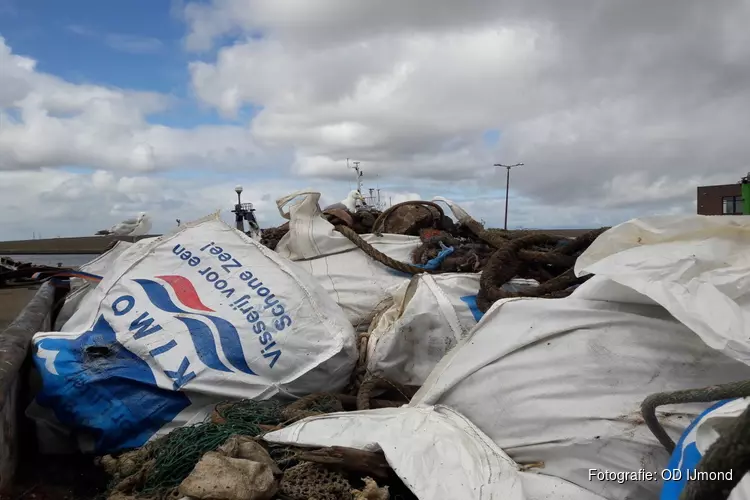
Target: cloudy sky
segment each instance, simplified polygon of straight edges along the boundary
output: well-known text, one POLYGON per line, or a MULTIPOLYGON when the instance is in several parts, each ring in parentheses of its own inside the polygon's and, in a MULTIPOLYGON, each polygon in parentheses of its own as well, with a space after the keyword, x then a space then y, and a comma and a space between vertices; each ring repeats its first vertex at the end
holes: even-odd
POLYGON ((354 173, 345 166, 347 157, 361 162, 366 187, 378 187, 394 201, 443 195, 456 201, 492 226, 502 225, 506 172, 493 169, 492 163, 526 163, 511 173, 510 227, 596 227, 656 213, 694 213, 696 185, 735 182, 750 169, 750 2, 742 0, 636 0, 603 2, 592 0, 385 0, 353 2, 349 0, 158 0, 0 0, 0 240, 91 234, 143 209, 155 218, 154 232, 232 205, 236 183, 245 186, 244 200, 255 202, 262 227, 280 223, 275 199, 298 189, 314 188, 329 202, 340 200, 354 185, 354 173))

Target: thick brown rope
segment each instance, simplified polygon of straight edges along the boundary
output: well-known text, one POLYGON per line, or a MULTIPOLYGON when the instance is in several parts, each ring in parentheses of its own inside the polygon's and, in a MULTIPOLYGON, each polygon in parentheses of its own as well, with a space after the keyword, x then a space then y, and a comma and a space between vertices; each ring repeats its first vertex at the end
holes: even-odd
MULTIPOLYGON (((548 234, 530 234, 512 239, 504 232, 486 230, 472 218, 465 218, 462 223, 483 240, 498 249, 490 258, 480 278, 480 289, 477 299, 477 305, 481 312, 486 312, 497 300, 514 297, 560 298, 569 295, 568 289, 587 280, 590 276, 577 278, 572 270, 576 259, 568 247, 572 247, 576 251, 586 249, 607 228, 603 228, 583 234, 558 250, 543 252, 528 250, 529 247, 544 245, 557 245, 566 238, 548 234), (516 292, 503 291, 502 286, 518 274, 526 261, 568 269, 557 277, 542 281, 539 286, 516 292)), ((538 267, 537 274, 541 277, 549 273, 542 267, 538 267)))
POLYGON ((553 251, 545 252, 541 251, 525 250, 526 249, 518 251, 518 257, 521 261, 547 265, 563 268, 570 268, 574 266, 576 261, 575 257, 558 252, 553 251))
MULTIPOLYGON (((497 286, 493 280, 493 274, 487 272, 491 267, 488 265, 480 279, 480 290, 477 296, 477 305, 480 311, 487 312, 494 302, 501 299, 518 297, 555 298, 563 298, 569 296, 571 292, 569 288, 575 285, 583 283, 592 277, 592 275, 588 275, 576 278, 572 268, 556 277, 537 286, 528 288, 522 291, 516 292, 510 292, 503 290, 501 286, 497 286), (482 284, 482 280, 486 280, 485 285, 482 284)), ((498 250, 496 254, 500 254, 503 250, 498 250)))
POLYGON ((588 232, 575 238, 574 240, 560 249, 560 253, 567 255, 571 255, 580 251, 587 249, 598 237, 609 229, 609 227, 603 227, 588 232))
MULTIPOLYGON (((720 438, 709 448, 696 468, 697 472, 732 472, 732 481, 714 480, 700 480, 688 481, 679 500, 725 500, 737 484, 750 469, 750 406, 735 421, 727 432, 721 434, 720 438)), ((750 380, 742 381, 702 388, 653 394, 645 399, 640 407, 645 422, 654 435, 670 454, 674 452, 675 444, 658 421, 655 408, 666 404, 708 403, 726 399, 750 397, 750 380)))
POLYGON ((379 262, 391 268, 404 273, 410 274, 433 273, 435 272, 393 259, 385 254, 376 249, 369 243, 364 240, 353 230, 343 225, 339 225, 334 228, 347 238, 370 257, 379 262))
MULTIPOLYGON (((486 229, 472 217, 461 218, 461 224, 470 230, 476 237, 497 249, 487 262, 480 279, 480 290, 476 300, 480 311, 486 312, 493 303, 499 299, 513 297, 532 297, 557 298, 569 295, 568 289, 587 280, 590 276, 576 278, 572 270, 577 257, 572 255, 585 249, 601 234, 609 228, 603 228, 589 232, 564 245, 558 245, 567 238, 555 235, 486 229), (518 275, 521 270, 527 271, 539 279, 541 285, 517 292, 508 292, 502 289, 503 285, 518 275), (530 250, 531 247, 554 246, 559 247, 549 251, 530 250), (562 269, 567 271, 554 277, 550 273, 554 268, 558 274, 562 269)), ((375 260, 393 269, 407 274, 440 273, 442 270, 429 270, 393 259, 373 247, 350 228, 338 224, 335 229, 351 241, 364 252, 375 260)), ((412 205, 435 205, 443 213, 439 205, 430 202, 414 201, 396 205, 382 213, 373 226, 373 233, 382 228, 387 218, 397 206, 412 205)))
POLYGON ((385 210, 376 220, 372 227, 372 233, 378 233, 387 232, 385 224, 392 213, 398 208, 405 206, 411 206, 411 205, 432 207, 436 209, 439 214, 437 218, 430 212, 436 222, 441 221, 445 214, 441 206, 434 202, 421 200, 413 200, 409 201, 406 201, 392 206, 385 210))

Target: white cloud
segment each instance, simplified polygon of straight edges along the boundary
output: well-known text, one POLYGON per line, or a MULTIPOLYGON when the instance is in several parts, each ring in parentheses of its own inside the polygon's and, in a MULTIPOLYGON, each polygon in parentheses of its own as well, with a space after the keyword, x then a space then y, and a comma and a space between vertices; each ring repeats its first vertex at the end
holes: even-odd
MULTIPOLYGON (((28 239, 35 233, 44 237, 91 235, 141 211, 149 212, 154 221, 153 232, 163 232, 175 226, 177 218, 186 223, 221 209, 224 221, 233 226, 234 215, 230 212, 236 202, 234 187, 239 181, 243 186, 242 201, 254 203, 257 218, 262 227, 272 227, 284 222, 276 206, 276 199, 299 190, 310 190, 322 186, 321 208, 344 198, 354 183, 327 182, 298 179, 260 181, 249 175, 220 181, 206 176, 195 178, 177 178, 149 175, 122 175, 102 170, 85 173, 75 173, 54 169, 42 169, 38 171, 5 171, 0 188, 1 240, 28 239)), ((509 217, 509 227, 596 227, 615 224, 639 215, 638 208, 624 207, 601 211, 587 207, 573 206, 566 210, 530 199, 512 196, 509 217)), ((394 204, 409 200, 430 199, 436 195, 443 195, 456 202, 478 219, 483 219, 490 227, 502 227, 504 212, 504 192, 497 191, 487 192, 482 196, 461 191, 449 192, 440 184, 426 184, 413 191, 408 186, 390 185, 381 188, 381 201, 394 204)), ((653 213, 688 213, 694 211, 694 203, 674 200, 664 207, 651 206, 653 213)))
POLYGON ((182 129, 150 124, 147 117, 167 108, 172 102, 169 96, 148 92, 138 92, 87 84, 72 84, 54 76, 39 72, 33 59, 15 54, 0 36, 0 117, 0 170, 28 169, 63 166, 75 166, 144 172, 181 168, 210 167, 214 169, 242 169, 267 166, 274 157, 257 147, 249 129, 240 126, 220 125, 182 129))
MULTIPOLYGON (((320 183, 306 184, 306 180, 277 179, 259 180, 251 175, 242 175, 226 180, 219 180, 206 176, 187 178, 147 175, 124 175, 102 170, 78 173, 46 168, 36 171, 4 171, 0 185, 0 241, 31 238, 32 233, 41 234, 45 237, 91 235, 141 211, 147 211, 154 221, 153 232, 163 232, 175 226, 177 218, 186 223, 221 209, 223 219, 233 227, 235 215, 231 212, 236 202, 235 184, 243 185, 242 201, 253 203, 261 227, 272 227, 283 223, 276 204, 277 199, 300 190, 314 190, 316 186, 323 186, 321 207, 342 200, 351 188, 351 183, 320 183)), ((381 190, 383 200, 391 198, 393 203, 422 197, 397 187, 381 190)))
POLYGON ((345 152, 377 162, 379 151, 388 154, 387 160, 401 159, 409 161, 417 154, 429 157, 442 153, 447 140, 477 141, 485 129, 498 127, 525 104, 539 108, 543 102, 531 103, 517 95, 525 91, 518 78, 506 78, 509 73, 531 74, 542 66, 547 55, 538 50, 539 36, 530 30, 519 28, 429 35, 411 34, 396 38, 387 36, 314 50, 306 47, 290 47, 272 39, 236 45, 221 49, 215 63, 196 62, 190 66, 197 95, 230 117, 246 103, 260 103, 264 108, 253 124, 253 133, 269 143, 293 145, 306 156, 323 155, 339 159, 345 152))
MULTIPOLYGON (((229 212, 236 201, 233 182, 211 181, 207 183, 205 179, 174 179, 150 176, 123 176, 109 172, 74 173, 51 169, 36 171, 3 172, 3 181, 0 185, 0 211, 3 215, 0 240, 27 239, 34 232, 50 237, 91 235, 141 211, 147 211, 154 220, 153 232, 162 232, 174 226, 177 218, 185 222, 202 217, 217 210, 222 210, 224 219, 233 225, 233 215, 229 212)), ((294 190, 295 185, 277 181, 246 183, 242 201, 253 202, 257 211, 257 217, 264 227, 281 223, 275 203, 275 199, 294 190)))
MULTIPOLYGON (((733 0, 718 5, 701 0, 631 1, 606 3, 508 0, 353 2, 345 0, 206 0, 187 3, 182 12, 186 25, 186 49, 200 52, 188 66, 194 98, 228 118, 245 119, 249 105, 257 113, 249 124, 213 124, 187 129, 158 125, 154 116, 179 103, 168 95, 71 82, 39 70, 34 59, 16 54, 0 37, 0 173, 6 186, 1 231, 16 234, 27 230, 7 214, 26 214, 43 199, 55 206, 42 223, 53 229, 78 213, 77 228, 88 233, 114 223, 110 218, 142 210, 159 212, 163 224, 206 214, 214 204, 231 206, 236 179, 223 178, 222 171, 247 177, 245 196, 263 205, 269 221, 276 217, 275 197, 306 186, 324 189, 323 204, 340 200, 352 186, 345 158, 361 160, 367 188, 379 184, 396 202, 417 197, 448 196, 494 226, 503 223, 505 174, 492 168, 492 163, 526 163, 511 174, 510 226, 547 227, 609 225, 640 214, 694 212, 696 184, 733 182, 746 172, 750 146, 744 135, 750 126, 749 52, 750 34, 743 22, 750 13, 749 3, 733 0), (72 174, 59 167, 89 167, 95 174, 72 174), (183 175, 188 170, 204 172, 200 179, 183 175), (484 133, 497 131, 500 140, 487 140, 484 133)), ((132 52, 162 50, 158 41, 99 33, 73 24, 68 30, 132 52)))
POLYGON ((745 57, 750 36, 740 21, 750 12, 747 2, 732 1, 716 5, 698 1, 574 3, 472 0, 462 3, 420 0, 366 4, 335 0, 316 2, 257 0, 217 0, 188 4, 184 13, 190 29, 186 42, 189 49, 206 50, 223 35, 237 35, 238 42, 219 48, 215 60, 194 62, 190 67, 196 95, 229 117, 248 104, 263 106, 251 127, 259 141, 295 150, 294 172, 301 175, 337 177, 347 175, 341 165, 346 157, 356 157, 370 173, 422 183, 429 178, 501 186, 503 177, 488 174, 491 163, 524 161, 526 168, 514 175, 514 190, 540 204, 565 208, 595 206, 599 210, 641 206, 644 213, 693 198, 695 185, 709 178, 732 182, 745 171, 750 145, 743 136, 750 123, 750 91, 743 83, 750 75, 750 61, 745 57), (498 144, 484 144, 482 134, 489 129, 501 132, 498 144))

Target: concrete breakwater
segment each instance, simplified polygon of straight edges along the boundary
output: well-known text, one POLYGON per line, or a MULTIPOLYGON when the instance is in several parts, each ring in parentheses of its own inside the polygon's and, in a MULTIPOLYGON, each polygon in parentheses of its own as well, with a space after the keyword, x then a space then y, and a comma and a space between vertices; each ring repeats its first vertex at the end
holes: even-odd
POLYGON ((160 235, 145 235, 136 237, 124 236, 94 236, 24 240, 0 242, 0 255, 45 254, 101 254, 117 241, 126 241, 133 242, 140 239, 160 235))

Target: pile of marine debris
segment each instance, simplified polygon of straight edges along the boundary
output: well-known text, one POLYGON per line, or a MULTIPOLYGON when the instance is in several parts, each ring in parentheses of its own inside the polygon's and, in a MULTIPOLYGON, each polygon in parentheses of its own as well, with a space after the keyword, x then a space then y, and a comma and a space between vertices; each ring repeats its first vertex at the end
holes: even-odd
MULTIPOLYGON (((364 380, 354 379, 345 394, 316 393, 291 403, 247 400, 216 405, 209 419, 199 424, 178 428, 138 449, 117 455, 100 457, 99 464, 112 477, 105 495, 112 500, 183 498, 211 498, 227 500, 338 500, 379 500, 416 498, 389 466, 382 452, 371 452, 339 447, 305 449, 266 442, 262 436, 309 416, 337 412, 401 406, 410 400, 416 389, 369 376, 364 380), (376 400, 369 396, 376 385, 380 391, 376 400)), ((435 273, 482 272, 478 306, 485 311, 494 301, 512 293, 501 289, 501 285, 516 276, 536 279, 541 284, 523 293, 539 296, 565 296, 582 280, 571 274, 576 259, 603 229, 573 239, 558 235, 488 229, 469 217, 456 221, 447 216, 439 205, 426 201, 411 201, 398 204, 384 211, 364 210, 352 212, 337 208, 323 213, 337 230, 374 259, 393 268, 435 273), (359 235, 384 233, 417 236, 423 243, 413 251, 411 263, 393 261, 363 240, 359 235)), ((289 230, 289 224, 262 230, 262 243, 273 250, 289 230)), ((44 272, 61 272, 56 268, 45 268, 44 272)))
MULTIPOLYGON (((575 261, 606 228, 597 229, 574 238, 535 231, 486 229, 480 223, 468 216, 456 222, 445 214, 440 205, 430 201, 407 201, 393 206, 382 212, 371 209, 363 209, 353 213, 343 209, 326 210, 323 215, 339 231, 374 259, 397 270, 409 273, 420 272, 441 273, 458 272, 477 273, 482 272, 481 287, 477 302, 480 309, 485 312, 496 300, 518 295, 554 298, 565 296, 591 276, 576 278, 573 272, 575 261), (407 263, 398 263, 380 253, 357 235, 371 233, 378 235, 383 233, 419 236, 423 244, 412 253, 412 263, 422 269, 416 270, 407 263), (540 286, 521 292, 507 292, 500 287, 515 277, 537 280, 540 286)), ((289 222, 278 227, 262 229, 262 244, 274 250, 289 229, 289 222)))

